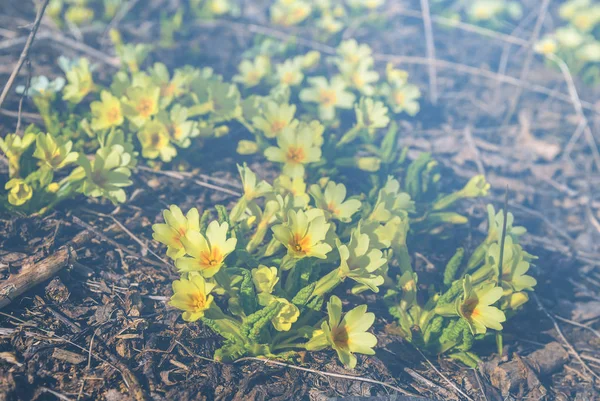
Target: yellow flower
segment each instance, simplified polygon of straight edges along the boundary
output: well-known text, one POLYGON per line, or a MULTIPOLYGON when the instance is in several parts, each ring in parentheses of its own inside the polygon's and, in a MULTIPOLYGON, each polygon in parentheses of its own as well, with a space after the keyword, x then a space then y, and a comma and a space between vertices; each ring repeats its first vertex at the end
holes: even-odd
POLYGON ((311 84, 311 88, 305 88, 300 92, 299 97, 302 102, 308 102, 317 103, 319 108, 319 115, 322 120, 334 120, 336 113, 336 108, 349 109, 353 107, 355 100, 355 95, 350 92, 346 91, 346 84, 344 80, 341 76, 334 76, 330 82, 323 76, 314 77, 308 78, 308 82, 311 84))
POLYGON ((305 182, 303 177, 299 177, 291 178, 285 175, 280 175, 275 181, 275 185, 280 192, 284 195, 288 193, 293 196, 293 203, 295 207, 304 208, 309 204, 310 198, 306 190, 307 186, 305 182))
POLYGON ((238 68, 239 73, 233 77, 233 81, 241 83, 249 88, 258 85, 265 76, 269 73, 271 68, 270 59, 266 56, 259 55, 253 61, 247 60, 242 60, 238 68))
POLYGON ((32 133, 27 133, 22 137, 16 134, 8 134, 3 138, 0 137, 0 149, 4 154, 8 160, 9 168, 9 176, 12 177, 18 176, 20 172, 20 159, 23 154, 36 139, 36 134, 32 133))
POLYGON ((253 117, 252 121, 253 125, 258 129, 262 131, 267 138, 276 138, 284 129, 288 128, 293 129, 297 126, 298 122, 294 117, 296 110, 296 106, 287 104, 278 104, 273 101, 268 101, 262 116, 253 117))
POLYGON ((94 84, 88 60, 84 58, 80 58, 78 62, 74 63, 70 63, 64 58, 60 58, 59 62, 66 74, 67 84, 63 90, 63 99, 76 104, 80 103, 94 88, 94 84))
POLYGON ((315 257, 321 259, 326 259, 326 254, 333 250, 331 246, 324 242, 325 238, 330 226, 322 215, 310 219, 306 212, 302 210, 296 211, 290 210, 288 213, 288 222, 283 224, 277 225, 272 228, 275 238, 287 248, 289 256, 296 259, 300 259, 306 257, 315 257))
POLYGON ((195 208, 191 208, 185 216, 177 205, 171 205, 169 210, 164 210, 163 214, 165 223, 152 225, 154 239, 167 246, 167 256, 174 260, 178 259, 186 253, 181 239, 190 231, 199 231, 199 211, 195 208))
POLYGON ((329 346, 336 351, 341 362, 347 367, 353 369, 356 365, 357 359, 354 353, 359 353, 367 355, 375 355, 373 348, 377 343, 377 338, 372 334, 366 331, 373 325, 375 318, 374 313, 367 312, 367 305, 361 305, 351 310, 342 319, 342 301, 336 296, 331 296, 330 300, 327 305, 328 315, 328 321, 324 321, 321 326, 321 330, 316 330, 313 334, 311 339, 306 345, 306 350, 313 350, 317 351, 329 346))
POLYGON ((241 155, 249 155, 257 153, 259 151, 259 147, 257 143, 253 141, 247 140, 240 140, 237 145, 236 152, 241 155))
POLYGON ((257 177, 255 173, 245 164, 243 166, 237 165, 237 167, 241 177, 244 194, 244 198, 248 201, 250 201, 264 196, 272 191, 272 186, 264 180, 257 183, 257 177))
POLYGON ((120 126, 124 122, 124 118, 120 100, 107 91, 101 91, 101 101, 92 102, 90 106, 93 117, 91 123, 91 128, 96 131, 120 126))
POLYGON ((319 185, 313 184, 310 189, 310 192, 314 199, 317 207, 322 209, 329 213, 332 217, 343 222, 349 222, 351 219, 353 214, 359 210, 362 204, 358 199, 345 200, 346 196, 346 188, 343 183, 337 184, 330 180, 326 185, 324 193, 319 185))
POLYGON ((158 113, 159 107, 160 88, 155 86, 139 87, 133 86, 126 91, 127 97, 123 105, 124 113, 135 126, 139 128, 151 119, 152 116, 158 113))
POLYGON ((258 293, 262 293, 271 294, 275 286, 279 280, 277 269, 276 267, 268 267, 263 265, 259 265, 259 267, 251 270, 252 279, 258 293))
POLYGON ((302 72, 302 66, 295 60, 286 59, 282 64, 275 65, 276 73, 275 73, 277 81, 279 84, 287 86, 296 86, 302 83, 304 76, 302 72))
POLYGON ((204 277, 209 278, 216 274, 223 265, 226 257, 234 250, 238 240, 234 238, 227 238, 227 232, 230 226, 226 223, 219 224, 216 220, 207 225, 206 236, 197 231, 189 231, 182 240, 186 253, 192 257, 183 257, 176 260, 176 267, 183 272, 198 272, 204 277))
POLYGON ((71 163, 75 162, 78 158, 78 152, 71 152, 72 146, 73 146, 72 141, 65 141, 61 139, 55 140, 51 134, 47 133, 48 134, 39 133, 36 139, 36 148, 33 154, 34 157, 40 160, 40 165, 55 170, 60 169, 71 163))
POLYGON ((33 192, 31 186, 27 184, 24 180, 18 178, 14 178, 9 181, 5 184, 5 189, 9 191, 8 196, 8 200, 10 204, 16 206, 20 206, 24 204, 32 198, 33 192))
POLYGON ((174 294, 171 298, 169 304, 174 307, 183 311, 182 317, 185 321, 192 322, 196 321, 204 316, 205 311, 209 309, 213 301, 213 297, 210 293, 216 284, 206 282, 204 278, 200 275, 194 274, 190 274, 187 279, 183 277, 179 280, 174 281, 172 286, 174 294))
POLYGON ((534 45, 534 50, 538 53, 545 55, 554 54, 558 50, 558 46, 556 41, 554 38, 550 37, 545 37, 534 45))
POLYGON ((271 20, 274 24, 285 26, 287 27, 296 25, 300 23, 308 17, 312 11, 312 8, 310 4, 303 1, 295 1, 288 4, 281 2, 277 2, 271 6, 270 10, 271 20))
POLYGON ((279 302, 283 305, 280 308, 278 313, 271 320, 274 327, 277 331, 289 331, 293 323, 294 323, 298 320, 300 313, 298 307, 286 299, 284 298, 274 298, 274 302, 279 302))
POLYGON ((144 158, 155 159, 159 156, 162 161, 167 162, 171 161, 176 154, 176 150, 170 143, 170 136, 167 127, 163 124, 157 121, 152 121, 144 126, 142 130, 138 132, 137 136, 142 148, 142 154, 144 158))
POLYGON ((303 165, 319 161, 321 157, 321 149, 314 144, 314 138, 306 134, 308 130, 295 130, 287 127, 277 138, 278 147, 273 146, 266 149, 264 153, 266 158, 270 161, 284 164, 283 169, 283 174, 293 177, 303 176, 305 169, 303 165))
POLYGON ((488 328, 496 330, 502 330, 502 324, 506 319, 504 312, 493 306, 503 295, 503 291, 501 287, 496 287, 494 284, 490 285, 484 285, 476 289, 472 287, 470 276, 466 275, 463 282, 464 291, 462 299, 457 300, 457 310, 459 315, 466 320, 473 334, 485 334, 488 328))

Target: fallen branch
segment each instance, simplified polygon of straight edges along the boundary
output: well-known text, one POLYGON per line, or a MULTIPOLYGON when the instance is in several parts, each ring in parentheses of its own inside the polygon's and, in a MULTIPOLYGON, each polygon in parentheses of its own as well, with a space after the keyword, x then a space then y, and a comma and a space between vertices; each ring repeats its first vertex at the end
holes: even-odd
POLYGON ((19 273, 11 276, 0 284, 0 309, 11 303, 17 297, 39 284, 48 280, 76 260, 76 256, 74 252, 74 248, 80 247, 90 241, 93 236, 91 232, 85 230, 76 235, 69 243, 61 247, 53 254, 36 263, 29 264, 22 267, 19 273))

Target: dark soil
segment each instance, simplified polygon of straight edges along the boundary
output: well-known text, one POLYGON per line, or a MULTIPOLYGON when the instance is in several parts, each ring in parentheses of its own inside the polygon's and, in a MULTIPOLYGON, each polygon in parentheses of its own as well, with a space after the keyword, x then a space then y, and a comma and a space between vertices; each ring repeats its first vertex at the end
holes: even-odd
MULTIPOLYGON (((304 400, 319 400, 346 395, 381 395, 394 392, 380 385, 331 377, 255 361, 221 364, 210 360, 221 339, 200 324, 184 324, 176 311, 165 305, 175 270, 156 256, 164 253, 151 239, 151 225, 161 219, 161 210, 174 202, 184 209, 231 203, 236 197, 202 186, 188 177, 177 178, 139 170, 127 202, 119 207, 89 199, 65 203, 45 218, 0 214, 0 279, 5 279, 25 265, 46 258, 84 229, 92 229, 95 239, 76 251, 77 262, 2 309, 0 319, 0 400, 304 400)), ((524 381, 509 395, 515 399, 593 400, 600 396, 594 376, 600 374, 600 325, 600 178, 590 142, 582 137, 565 153, 579 121, 562 75, 535 57, 528 71, 522 73, 529 50, 488 37, 434 25, 437 58, 495 74, 504 51, 508 54, 507 76, 523 78, 524 85, 513 85, 438 63, 438 105, 430 103, 424 39, 421 19, 395 15, 384 34, 363 26, 354 27, 352 36, 373 46, 377 60, 394 59, 411 73, 411 78, 424 92, 422 112, 401 122, 403 143, 415 153, 428 150, 447 168, 447 188, 455 188, 475 173, 484 171, 494 191, 488 200, 501 208, 505 187, 509 187, 510 209, 519 224, 529 228, 523 244, 529 252, 539 256, 533 272, 539 282, 536 292, 541 308, 533 297, 525 309, 505 326, 505 359, 515 361, 556 340, 569 352, 570 360, 546 376, 523 364, 524 381), (530 87, 537 84, 553 91, 551 97, 530 87)), ((446 399, 504 400, 487 375, 445 359, 426 361, 414 348, 383 331, 391 318, 372 295, 364 299, 378 315, 375 331, 380 340, 376 357, 361 357, 356 371, 345 371, 331 352, 308 353, 293 363, 313 370, 354 375, 386 382, 427 398, 446 399)), ((250 9, 240 22, 217 21, 190 26, 191 35, 178 41, 177 47, 153 56, 171 67, 184 64, 210 65, 228 77, 255 34, 248 24, 264 28, 262 33, 281 39, 296 34, 305 39, 300 48, 318 45, 302 27, 296 33, 268 27, 258 11, 250 9), (200 53, 182 51, 193 47, 201 48, 200 53), (210 44, 218 36, 219 47, 210 44)), ((35 14, 31 2, 7 0, 0 3, 0 80, 3 84, 17 61, 35 14)), ((197 181, 207 181, 201 174, 226 180, 235 191, 237 160, 233 141, 217 141, 187 151, 197 181)), ((28 74, 58 75, 55 59, 59 54, 85 55, 51 39, 55 28, 46 20, 39 31, 48 34, 32 46, 29 66, 23 68, 17 84, 25 83, 28 74)), ((155 10, 175 6, 177 1, 155 0, 136 6, 119 26, 129 40, 151 42, 157 33, 155 10)), ((486 231, 485 201, 464 202, 464 212, 472 216, 472 225, 455 233, 472 250, 486 231)), ((592 133, 600 133, 600 104, 596 104, 600 91, 577 84, 592 133)), ((11 94, 0 114, 0 134, 15 131, 19 96, 11 94)), ((426 252, 428 262, 439 268, 456 247, 426 252)), ((87 45, 108 52, 98 41, 100 31, 93 27, 83 37, 87 45)), ((507 25, 504 32, 529 41, 534 23, 518 30, 507 25)), ((35 107, 24 101, 22 123, 36 122, 35 107)), ((525 1, 526 13, 538 18, 540 1, 525 1)), ((494 345, 484 344, 477 351, 487 360, 493 360, 494 345)), ((393 2, 389 15, 401 5, 419 11, 419 2, 393 2)), ((555 25, 555 10, 551 7, 542 29, 549 30, 555 25)), ((100 76, 109 77, 114 70, 99 63, 100 76)), ((426 263, 420 254, 412 255, 417 265, 426 263)), ((0 163, 0 174, 7 168, 0 163)))

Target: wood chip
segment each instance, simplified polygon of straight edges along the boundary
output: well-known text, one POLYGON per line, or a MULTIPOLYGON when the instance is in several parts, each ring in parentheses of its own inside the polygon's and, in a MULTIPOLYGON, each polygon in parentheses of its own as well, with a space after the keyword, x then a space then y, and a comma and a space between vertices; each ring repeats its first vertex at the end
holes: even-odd
POLYGON ((77 353, 58 348, 55 348, 52 356, 57 359, 76 365, 86 361, 86 357, 77 353))

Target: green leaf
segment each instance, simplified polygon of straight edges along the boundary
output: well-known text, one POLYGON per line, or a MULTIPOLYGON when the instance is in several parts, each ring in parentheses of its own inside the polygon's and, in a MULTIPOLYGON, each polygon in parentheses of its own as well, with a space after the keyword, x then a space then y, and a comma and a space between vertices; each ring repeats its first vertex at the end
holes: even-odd
POLYGON ((455 253, 447 264, 444 273, 444 285, 448 287, 451 286, 456 277, 461 265, 462 261, 464 257, 464 248, 458 248, 455 253))
POLYGON ((316 283, 311 283, 300 290, 294 297, 291 302, 297 306, 299 307, 303 307, 308 303, 316 285, 316 283))

